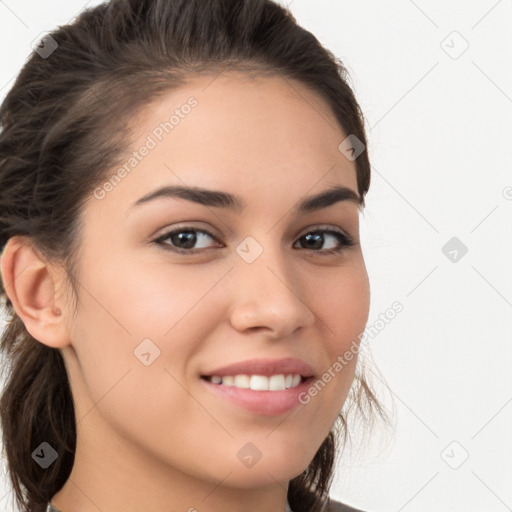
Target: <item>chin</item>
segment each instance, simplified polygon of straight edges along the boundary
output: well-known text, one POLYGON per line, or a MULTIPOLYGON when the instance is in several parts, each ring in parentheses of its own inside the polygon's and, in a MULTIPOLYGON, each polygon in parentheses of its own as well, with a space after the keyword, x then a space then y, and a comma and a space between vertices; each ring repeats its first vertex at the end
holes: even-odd
MULTIPOLYGON (((277 485, 287 485, 293 479, 302 473, 309 464, 304 467, 301 466, 289 465, 285 467, 282 464, 276 465, 269 464, 265 465, 260 460, 259 468, 255 467, 249 469, 245 468, 237 468, 226 480, 226 485, 235 488, 248 490, 257 488, 274 487, 277 485)), ((218 476, 216 476, 216 481, 218 481, 218 476)))
POLYGON ((310 465, 314 455, 309 453, 305 454, 298 451, 297 444, 292 452, 286 453, 274 451, 266 457, 264 453, 258 461, 249 467, 241 463, 229 469, 233 472, 228 478, 229 484, 234 487, 247 489, 257 487, 275 486, 277 482, 286 483, 298 476, 310 465))

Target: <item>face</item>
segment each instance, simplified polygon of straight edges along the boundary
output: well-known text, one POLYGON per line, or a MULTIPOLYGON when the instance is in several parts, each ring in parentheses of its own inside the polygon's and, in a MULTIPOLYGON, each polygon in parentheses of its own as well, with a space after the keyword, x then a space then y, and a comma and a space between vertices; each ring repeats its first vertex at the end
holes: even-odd
POLYGON ((127 459, 216 483, 229 474, 230 485, 242 488, 268 485, 269 481, 287 482, 307 467, 335 421, 353 381, 356 356, 340 367, 336 364, 365 328, 369 307, 369 284, 359 241, 359 205, 345 193, 307 208, 306 199, 340 186, 357 194, 356 167, 337 149, 346 136, 326 104, 303 85, 276 77, 254 79, 227 72, 217 78, 199 77, 147 108, 134 121, 136 138, 123 173, 118 166, 108 176, 117 175, 90 195, 82 214, 83 231, 78 278, 81 285, 77 313, 69 323, 70 345, 63 349, 76 402, 79 438, 110 455, 101 463, 121 468, 127 459), (251 376, 301 374, 309 380, 285 391, 242 389, 237 386, 282 386, 282 377, 251 378, 251 376), (234 196, 189 194, 147 196, 162 187, 196 187, 234 196), (222 367, 250 360, 277 363, 224 371, 222 367), (203 377, 249 375, 218 384, 203 377), (282 360, 292 358, 310 367, 281 366, 282 360), (172 127, 164 124, 175 111, 172 127), (316 381, 316 393, 306 393, 316 381), (345 245, 348 236, 354 245, 345 245))

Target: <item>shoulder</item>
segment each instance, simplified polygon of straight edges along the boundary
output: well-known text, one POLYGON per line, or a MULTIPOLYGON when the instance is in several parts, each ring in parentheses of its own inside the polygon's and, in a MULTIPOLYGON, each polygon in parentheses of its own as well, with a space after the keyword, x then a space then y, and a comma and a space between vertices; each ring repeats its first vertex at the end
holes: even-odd
POLYGON ((325 512, 364 512, 359 509, 354 508, 344 504, 331 498, 330 498, 327 506, 325 510, 325 512))

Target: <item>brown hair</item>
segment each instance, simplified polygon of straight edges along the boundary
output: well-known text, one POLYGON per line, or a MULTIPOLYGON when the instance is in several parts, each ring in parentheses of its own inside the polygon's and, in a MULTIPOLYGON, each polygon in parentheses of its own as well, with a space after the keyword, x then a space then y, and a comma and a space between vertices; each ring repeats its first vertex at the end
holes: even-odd
MULTIPOLYGON (((76 274, 80 244, 80 213, 84 202, 113 166, 118 165, 133 136, 127 125, 130 118, 156 99, 200 73, 219 73, 226 69, 280 76, 305 84, 327 102, 346 134, 353 134, 367 147, 363 115, 347 80, 347 69, 309 32, 299 26, 290 12, 270 0, 114 0, 84 11, 75 21, 50 33, 45 49, 57 48, 51 55, 32 53, 0 108, 0 250, 11 236, 26 235, 47 259, 63 264, 76 301, 78 294, 76 274)), ((7 324, 0 347, 5 358, 6 383, 0 401, 0 413, 5 453, 17 504, 25 512, 44 512, 48 503, 67 480, 73 467, 76 436, 74 405, 64 361, 59 350, 40 343, 29 334, 6 295, 7 324), (57 450, 59 458, 45 470, 33 461, 31 453, 44 440, 57 450)), ((318 510, 329 493, 340 431, 347 440, 346 414, 339 413, 336 432, 331 431, 306 470, 290 482, 287 498, 295 512, 318 510)), ((363 376, 358 377, 351 406, 359 410, 386 414, 363 376)), ((356 160, 358 191, 363 202, 370 183, 370 166, 366 150, 356 160)))

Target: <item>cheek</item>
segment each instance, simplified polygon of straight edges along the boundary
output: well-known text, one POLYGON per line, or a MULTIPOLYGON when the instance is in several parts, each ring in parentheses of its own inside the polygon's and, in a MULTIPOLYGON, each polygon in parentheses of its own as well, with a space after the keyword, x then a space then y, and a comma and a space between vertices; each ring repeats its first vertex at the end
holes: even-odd
MULTIPOLYGON (((130 336, 133 342, 153 337, 161 341, 173 337, 173 333, 183 325, 193 326, 197 325, 197 319, 205 314, 204 303, 208 302, 210 290, 222 285, 221 281, 229 266, 171 264, 163 257, 150 261, 123 259, 121 254, 115 254, 84 277, 102 309, 107 311, 107 316, 102 315, 101 322, 114 322, 123 328, 119 333, 124 337, 130 336)), ((88 314, 96 315, 96 311, 88 314)))
POLYGON ((314 300, 316 313, 324 323, 324 327, 328 334, 327 338, 328 342, 327 347, 332 356, 337 355, 351 345, 354 339, 359 340, 358 336, 363 332, 367 322, 370 304, 370 291, 367 273, 364 264, 363 263, 341 270, 337 277, 332 277, 318 292, 314 300))
POLYGON ((131 298, 132 304, 125 315, 126 321, 131 326, 133 331, 142 335, 150 331, 162 338, 172 337, 172 333, 183 324, 195 326, 198 318, 202 318, 205 313, 204 306, 210 299, 209 294, 212 289, 222 286, 221 280, 226 271, 224 267, 215 266, 173 265, 164 263, 160 265, 156 264, 146 268, 137 270, 119 280, 120 284, 119 293, 131 298))
POLYGON ((318 318, 323 334, 322 338, 325 357, 323 369, 323 373, 310 389, 311 403, 315 403, 318 408, 328 417, 328 424, 332 423, 345 402, 354 378, 361 336, 367 323, 370 303, 370 291, 368 278, 364 264, 358 264, 340 270, 335 279, 332 275, 324 287, 318 287, 317 294, 313 299, 315 306, 314 311, 318 318))
POLYGON ((222 291, 222 278, 226 272, 224 267, 183 266, 171 269, 169 264, 140 265, 136 268, 128 262, 113 258, 97 266, 97 270, 83 275, 83 281, 91 295, 83 291, 82 303, 73 334, 84 386, 83 394, 95 403, 101 400, 103 414, 110 417, 113 424, 135 405, 148 418, 158 419, 165 411, 182 410, 193 405, 178 383, 188 382, 197 369, 188 363, 201 349, 203 340, 208 339, 214 327, 219 322, 218 305, 212 301, 213 292, 222 291), (144 357, 151 362, 147 367, 143 362, 144 357), (101 398, 109 395, 109 400, 101 398))
POLYGON ((175 273, 171 279, 162 279, 158 274, 144 271, 124 272, 122 264, 115 267, 98 265, 98 272, 82 276, 83 282, 89 293, 83 290, 78 312, 72 333, 79 366, 75 367, 76 382, 75 395, 80 400, 78 418, 84 417, 92 424, 99 415, 127 437, 141 440, 149 428, 155 435, 155 441, 170 435, 179 435, 184 425, 174 417, 177 410, 186 419, 202 413, 197 404, 185 390, 187 362, 195 351, 199 350, 198 341, 207 336, 199 330, 212 325, 203 299, 215 282, 215 276, 203 279, 194 279, 181 273, 175 273), (150 365, 143 364, 144 353, 149 353, 150 365))

